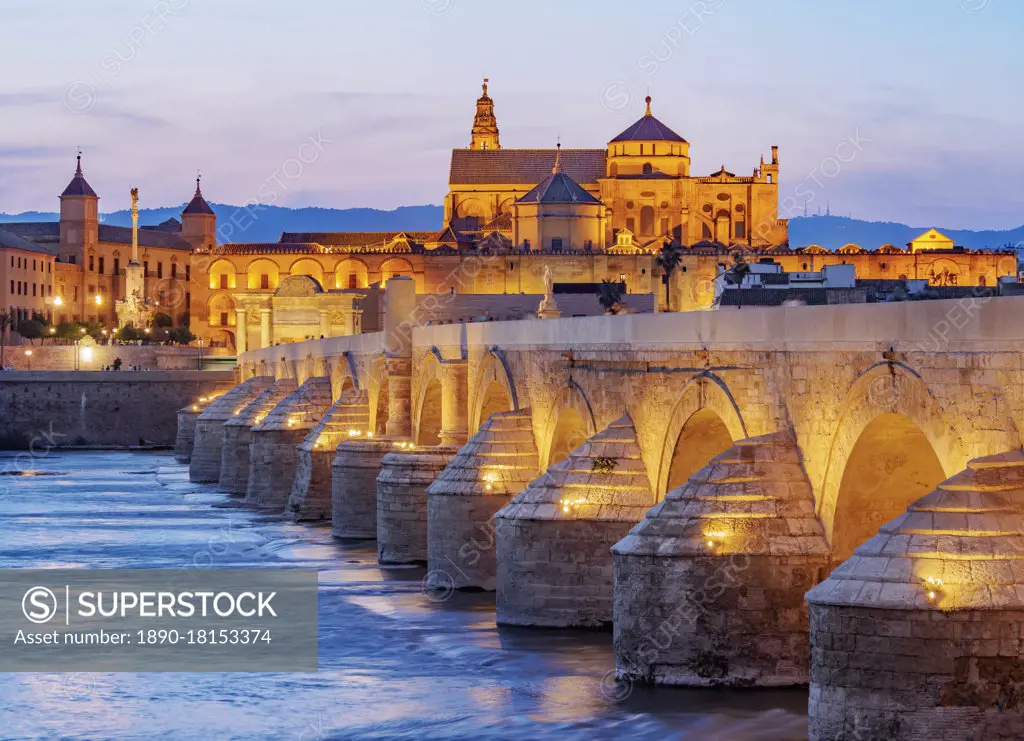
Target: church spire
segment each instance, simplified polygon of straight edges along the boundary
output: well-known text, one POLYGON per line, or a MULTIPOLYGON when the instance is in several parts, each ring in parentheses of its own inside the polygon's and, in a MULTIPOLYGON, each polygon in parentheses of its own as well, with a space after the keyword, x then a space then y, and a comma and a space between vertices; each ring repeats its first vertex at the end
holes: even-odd
POLYGON ((97 194, 93 190, 84 177, 81 161, 82 157, 82 152, 79 148, 77 155, 76 171, 72 180, 60 196, 63 197, 87 197, 96 198, 97 194))
POLYGON ((489 78, 484 78, 482 88, 483 94, 477 101, 477 108, 472 131, 471 150, 500 150, 499 132, 494 111, 494 103, 488 94, 489 78))

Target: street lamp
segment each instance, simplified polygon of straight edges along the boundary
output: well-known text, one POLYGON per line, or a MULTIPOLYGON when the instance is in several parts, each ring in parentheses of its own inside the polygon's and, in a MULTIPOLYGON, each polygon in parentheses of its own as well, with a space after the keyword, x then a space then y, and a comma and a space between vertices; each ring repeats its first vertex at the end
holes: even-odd
POLYGON ((74 359, 74 368, 76 371, 80 370, 80 341, 75 339, 74 344, 75 348, 74 359))
POLYGON ((33 354, 32 350, 28 349, 24 351, 27 361, 27 368, 30 372, 31 368, 31 358, 33 354))
POLYGON ((198 341, 198 370, 201 371, 203 370, 203 340, 200 338, 198 341))
POLYGON ((55 297, 53 301, 54 305, 59 307, 63 305, 63 301, 62 297, 58 295, 58 296, 55 297))
POLYGON ((95 302, 98 306, 103 304, 103 296, 100 294, 96 294, 95 297, 95 302))

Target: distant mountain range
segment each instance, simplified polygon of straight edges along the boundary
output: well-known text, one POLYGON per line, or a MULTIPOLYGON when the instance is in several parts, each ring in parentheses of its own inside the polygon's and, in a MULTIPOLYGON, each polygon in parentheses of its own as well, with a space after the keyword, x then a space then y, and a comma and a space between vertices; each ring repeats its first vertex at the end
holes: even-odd
MULTIPOLYGON (((389 211, 366 208, 341 209, 262 206, 247 208, 223 204, 211 204, 217 214, 221 241, 240 242, 277 242, 283 232, 378 231, 420 231, 441 230, 444 208, 431 205, 402 207, 389 211)), ((833 250, 851 242, 868 249, 875 249, 886 243, 902 247, 932 226, 912 226, 890 222, 873 222, 838 216, 810 216, 790 219, 790 242, 794 247, 815 244, 833 250)), ((995 249, 1024 245, 1024 226, 1009 230, 985 230, 979 231, 946 229, 936 225, 938 229, 955 240, 956 244, 971 249, 995 249)), ((155 225, 170 218, 180 218, 183 205, 141 210, 140 224, 155 225)), ((0 223, 14 221, 56 221, 59 215, 51 212, 27 212, 13 215, 0 214, 0 223)), ((130 211, 122 210, 101 216, 106 224, 131 226, 130 211)))

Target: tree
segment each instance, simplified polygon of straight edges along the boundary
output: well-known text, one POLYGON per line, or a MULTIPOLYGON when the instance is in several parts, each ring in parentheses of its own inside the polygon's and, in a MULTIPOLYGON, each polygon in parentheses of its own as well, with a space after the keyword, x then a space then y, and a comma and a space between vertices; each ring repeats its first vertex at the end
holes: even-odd
POLYGON ((173 326, 173 319, 169 314, 162 312, 157 312, 153 318, 153 326, 159 328, 169 328, 173 326))
POLYGON ((124 342, 133 342, 139 340, 143 334, 132 325, 128 324, 118 330, 115 335, 115 338, 124 342))
POLYGON ((76 340, 82 338, 81 326, 74 322, 63 322, 57 325, 55 336, 62 339, 76 340))
POLYGON ((624 295, 624 289, 622 283, 605 279, 601 283, 598 288, 598 299, 606 314, 613 314, 617 313, 616 306, 622 302, 624 295))
POLYGON ((654 260, 662 272, 662 279, 665 285, 666 299, 666 310, 671 311, 671 293, 670 286, 672 274, 680 268, 683 258, 683 252, 681 246, 670 243, 664 245, 654 260))
POLYGON ((44 325, 35 320, 26 320, 19 323, 18 328, 18 333, 25 339, 29 340, 31 345, 34 340, 42 338, 44 333, 44 325))
POLYGON ((187 327, 178 327, 170 331, 170 339, 175 342, 182 345, 187 345, 196 339, 187 327))
POLYGON ((6 343, 7 333, 13 322, 13 313, 7 309, 2 309, 0 312, 0 369, 4 368, 4 354, 6 343))
POLYGON ((751 269, 749 265, 740 253, 733 254, 733 265, 726 270, 724 274, 724 280, 731 285, 741 285, 746 275, 750 273, 751 269))

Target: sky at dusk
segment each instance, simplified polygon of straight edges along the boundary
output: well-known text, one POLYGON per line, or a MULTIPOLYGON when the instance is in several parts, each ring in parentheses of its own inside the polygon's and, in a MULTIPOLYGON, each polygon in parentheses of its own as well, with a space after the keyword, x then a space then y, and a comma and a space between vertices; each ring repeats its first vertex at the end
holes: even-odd
POLYGON ((128 206, 130 185, 140 186, 143 206, 176 205, 190 198, 196 169, 202 169, 205 196, 223 204, 258 200, 283 206, 378 207, 440 203, 445 193, 451 148, 466 147, 482 76, 490 76, 503 147, 602 146, 641 115, 649 88, 656 115, 690 142, 694 174, 707 174, 721 166, 746 176, 774 143, 781 147, 780 216, 795 216, 831 204, 832 212, 867 219, 962 228, 1010 228, 1024 223, 1024 97, 1022 90, 1024 4, 1007 0, 868 0, 826 3, 807 0, 515 0, 292 0, 98 0, 87 3, 4 0, 4 42, 0 49, 0 211, 57 210, 57 197, 73 173, 76 148, 81 146, 86 174, 107 212, 128 206))

